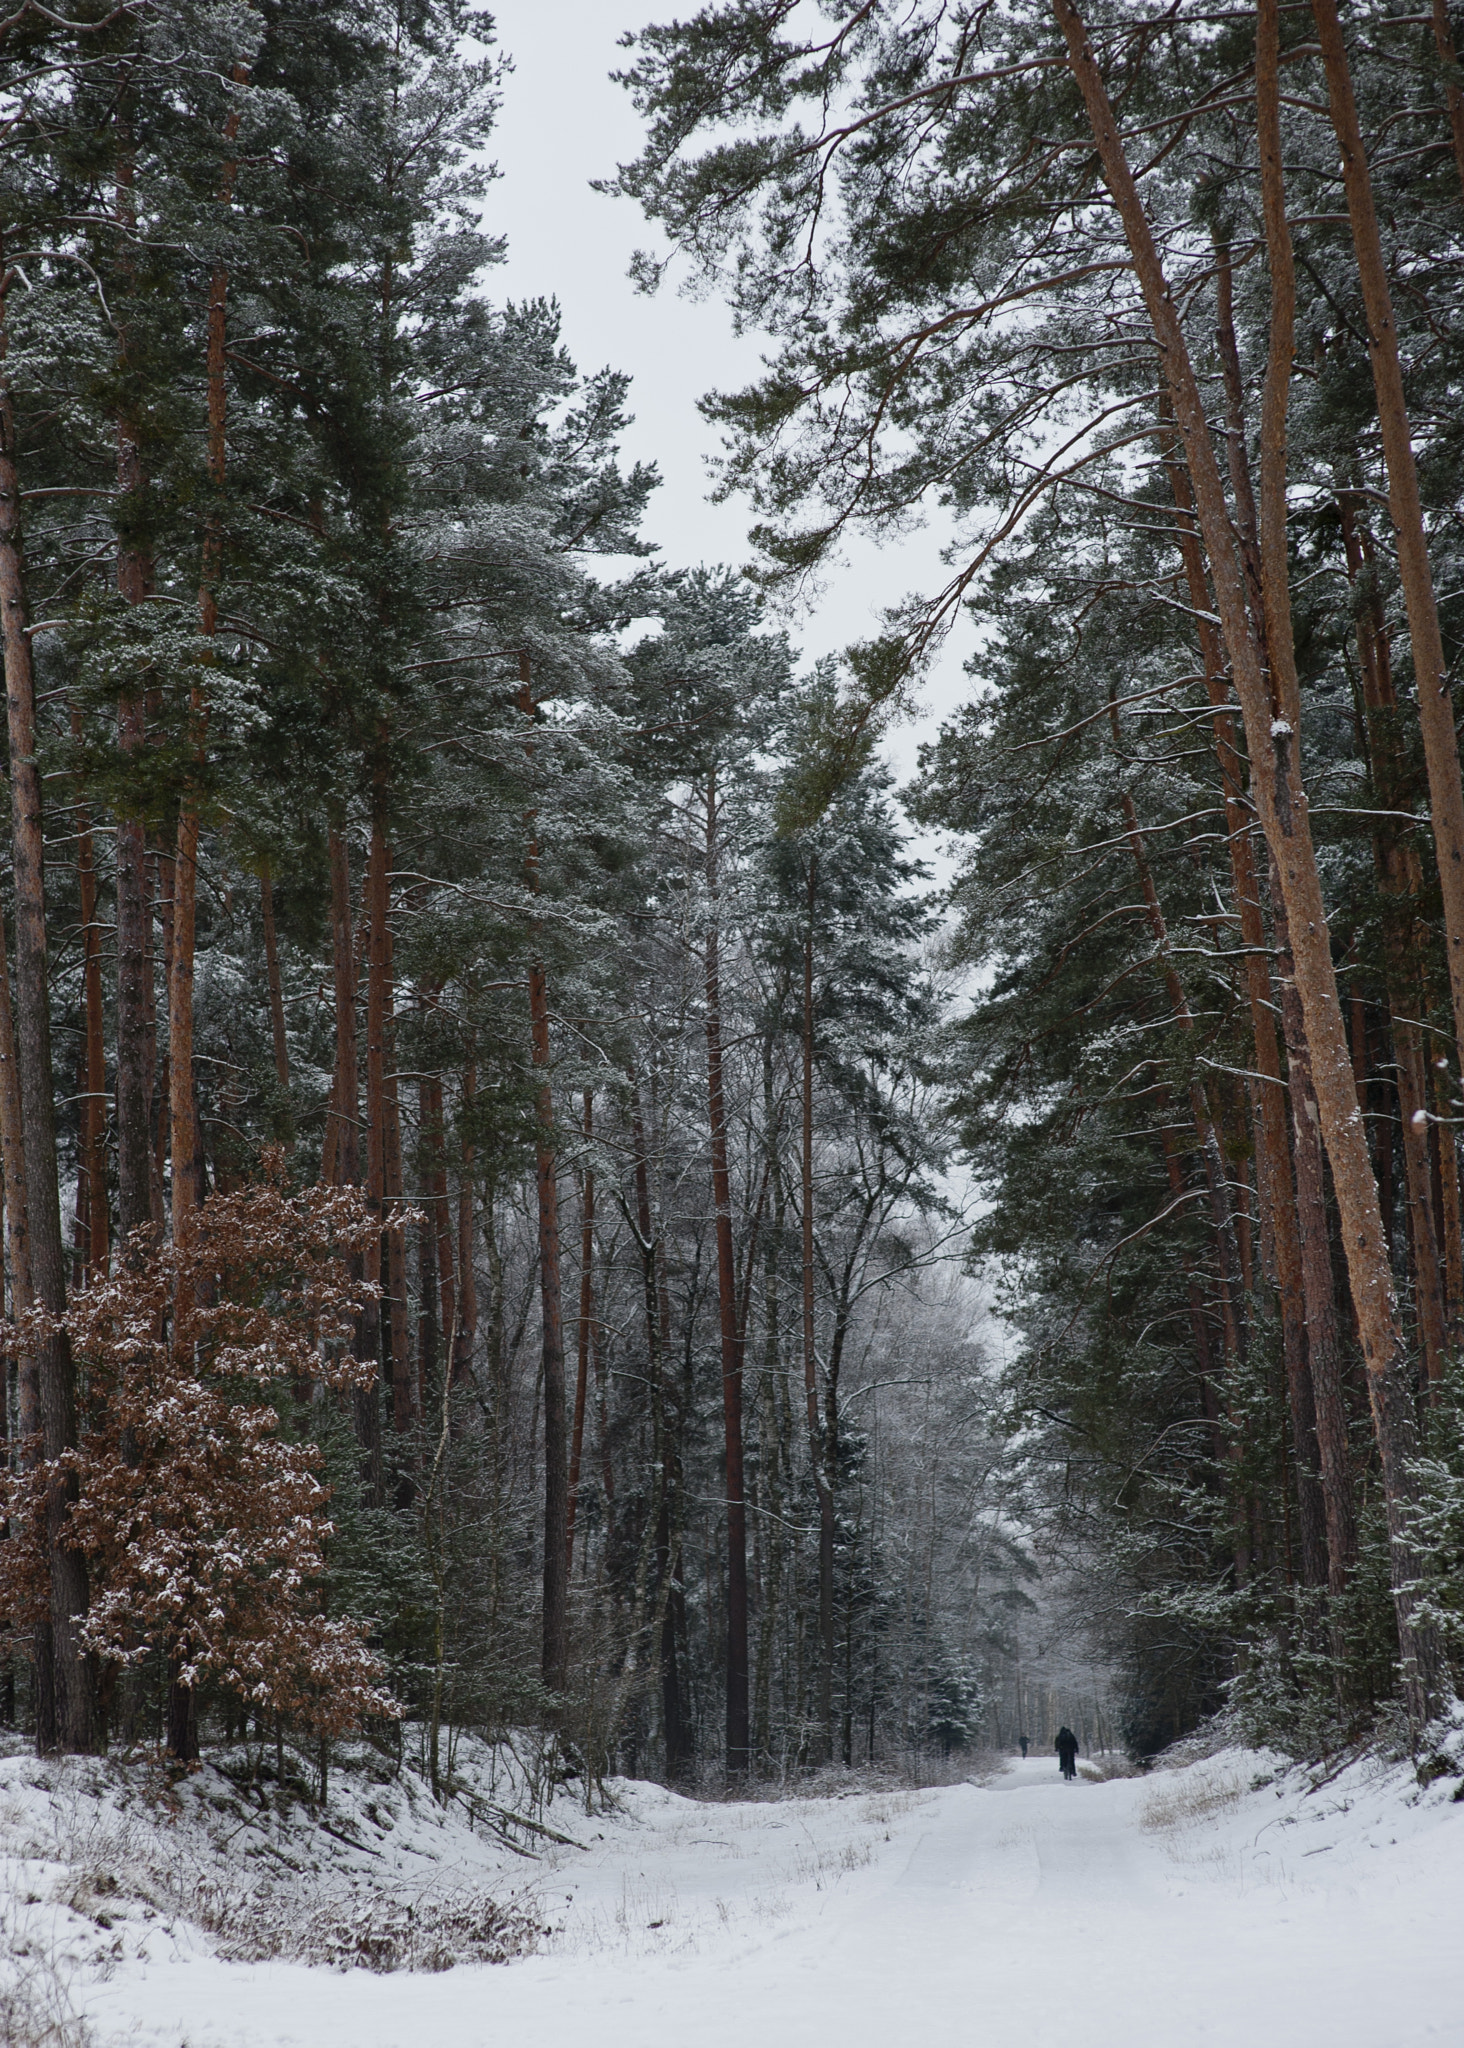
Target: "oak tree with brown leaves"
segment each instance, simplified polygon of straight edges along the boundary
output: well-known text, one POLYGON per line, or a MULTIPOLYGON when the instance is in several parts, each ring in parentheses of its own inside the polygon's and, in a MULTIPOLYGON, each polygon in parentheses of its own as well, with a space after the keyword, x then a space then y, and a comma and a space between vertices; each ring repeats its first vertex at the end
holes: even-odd
POLYGON ((195 1698, 205 1681, 256 1713, 281 1716, 324 1736, 397 1714, 360 1619, 329 1616, 321 1600, 331 1525, 320 1452, 306 1434, 312 1403, 349 1395, 371 1371, 352 1355, 350 1339, 372 1284, 350 1274, 375 1226, 358 1191, 318 1186, 291 1195, 267 1183, 215 1196, 195 1217, 183 1245, 142 1246, 110 1281, 77 1297, 61 1326, 77 1363, 83 1416, 76 1448, 8 1476, 5 1503, 15 1534, 0 1550, 0 1603, 14 1626, 37 1612, 45 1581, 44 1518, 59 1489, 73 1494, 62 1540, 86 1563, 92 1592, 84 1639, 104 1678, 151 1657, 165 1658, 169 1675, 168 1749, 182 1763, 198 1756, 195 1698))

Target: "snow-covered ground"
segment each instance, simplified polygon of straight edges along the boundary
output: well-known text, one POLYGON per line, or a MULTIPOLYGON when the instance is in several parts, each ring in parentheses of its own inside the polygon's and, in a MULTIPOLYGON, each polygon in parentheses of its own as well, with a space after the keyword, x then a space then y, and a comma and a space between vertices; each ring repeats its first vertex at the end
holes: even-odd
POLYGON ((555 1827, 577 1842, 530 1861, 452 1815, 446 1821, 412 1785, 332 1790, 332 1836, 256 1814, 207 1772, 162 1812, 97 1765, 53 1770, 16 1757, 0 1764, 0 1844, 9 1924, 36 1967, 64 1977, 98 2044, 163 2048, 509 2048, 629 2048, 672 2039, 704 2048, 904 2048, 1190 2048, 1397 2048, 1464 2041, 1464 1810, 1451 1777, 1420 1794, 1407 1770, 1360 1763, 1323 1786, 1254 1752, 1235 1751, 1145 1777, 1063 1784, 1049 1758, 1014 1763, 982 1786, 710 1805, 630 1782, 615 1787, 621 1812, 590 1817, 563 1798, 551 1810, 555 1827), (547 1928, 534 1954, 506 1965, 387 1975, 294 1962, 224 1960, 218 1946, 249 1950, 251 1929, 324 1896, 363 1915, 385 1894, 426 1918, 489 1888, 547 1928), (221 1857, 248 1875, 230 1894, 221 1857))

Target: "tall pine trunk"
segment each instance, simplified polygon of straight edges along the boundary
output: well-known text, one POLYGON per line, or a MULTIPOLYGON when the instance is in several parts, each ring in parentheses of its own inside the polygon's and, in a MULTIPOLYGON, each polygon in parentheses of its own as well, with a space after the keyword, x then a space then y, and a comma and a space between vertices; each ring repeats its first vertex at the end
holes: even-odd
MULTIPOLYGON (((1299 769, 1299 697, 1282 676, 1268 674, 1248 610, 1243 575, 1203 403, 1172 294, 1081 18, 1069 0, 1053 0, 1108 185, 1121 220, 1173 400, 1210 570, 1211 583, 1243 716, 1251 765, 1251 790, 1271 849, 1285 904, 1324 1143, 1330 1156, 1382 1467, 1389 1525, 1391 1574, 1407 1707, 1416 1723, 1426 1718, 1437 1680, 1437 1645, 1432 1630, 1414 1621, 1420 1564, 1412 1514, 1416 1485, 1410 1467, 1417 1441, 1411 1389, 1379 1204, 1341 1018, 1325 907, 1299 769)), ((1289 603, 1285 587, 1267 591, 1272 652, 1291 649, 1289 603)), ((1278 555, 1275 531, 1262 537, 1262 560, 1273 569, 1278 555)))
POLYGON ((455 1382, 466 1378, 472 1367, 478 1327, 478 1303, 474 1258, 474 1221, 473 1192, 476 1149, 470 1133, 476 1094, 476 1064, 470 1057, 465 1066, 462 1079, 461 1108, 462 1127, 457 1227, 458 1291, 456 1320, 458 1335, 452 1368, 455 1382))
MULTIPOLYGON (((544 1500, 541 1677, 548 1693, 563 1693, 568 1669, 568 1575, 566 1565, 568 1514, 567 1426, 557 1174, 547 981, 543 958, 535 953, 528 972, 532 1064, 540 1079, 536 1097, 536 1178, 541 1317, 541 1349, 544 1404, 544 1500)), ((539 894, 539 849, 534 812, 530 811, 525 870, 531 896, 539 894)), ((535 712, 529 656, 520 657, 519 709, 532 721, 535 712)))
POLYGON ((1311 0, 1327 83, 1329 109, 1339 152, 1363 306, 1401 582, 1411 644, 1443 909, 1457 1050, 1464 1068, 1464 795, 1452 697, 1439 620, 1386 263, 1343 34, 1336 0, 1311 0))
MULTIPOLYGON (((124 807, 117 819, 115 865, 116 919, 116 1038, 115 1109, 119 1234, 125 1246, 132 1232, 154 1233, 152 1106, 154 1047, 151 1023, 151 893, 144 819, 124 807)), ((138 524, 146 517, 146 482, 136 423, 124 406, 117 418, 117 584, 123 602, 140 605, 152 594, 155 578, 153 557, 138 524)), ((125 118, 118 125, 123 139, 116 170, 116 213, 122 233, 118 269, 124 293, 134 281, 129 238, 135 226, 131 141, 125 118)), ((124 759, 137 760, 146 740, 146 705, 141 692, 125 693, 118 705, 118 741, 124 759)), ((119 352, 119 370, 125 379, 131 367, 128 334, 124 327, 119 352)))
POLYGON ((710 1142, 717 1256, 727 1548, 726 1767, 730 1776, 745 1773, 749 1764, 748 1613, 747 1539, 743 1447, 742 1348, 737 1305, 721 1028, 719 826, 716 770, 709 772, 705 795, 706 816, 705 857, 709 909, 705 958, 706 1036, 710 1142))
POLYGON ((1322 1544, 1322 1509, 1315 1465, 1315 1429, 1299 1230, 1287 1132, 1285 1083, 1282 1076, 1263 911, 1252 837, 1253 814, 1245 801, 1243 764, 1235 739, 1223 650, 1215 625, 1187 473, 1175 444, 1167 393, 1161 410, 1166 424, 1165 460, 1177 512, 1177 536, 1199 642, 1224 800, 1233 891, 1241 930, 1255 1072, 1262 1078, 1257 1091, 1256 1111, 1259 1194, 1273 1258, 1296 1475, 1304 1575, 1309 1583, 1321 1583, 1326 1575, 1322 1544))
POLYGON ((834 1656, 834 1475, 829 1470, 827 1437, 820 1418, 815 1313, 814 1076, 815 1023, 814 968, 818 853, 810 849, 803 937, 801 1028, 801 1138, 800 1153, 802 1345, 805 1399, 811 1463, 819 1511, 818 1693, 817 1716, 823 1761, 831 1759, 833 1746, 832 1679, 834 1656))
POLYGON ((570 1438, 566 1532, 566 1570, 572 1579, 578 1502, 581 1479, 594 1305, 594 1274, 595 1179, 590 1152, 593 1139, 593 1093, 587 1088, 583 1095, 583 1132, 587 1151, 581 1181, 581 1235, 580 1282, 575 1389, 570 1438))
MULTIPOLYGON (((89 811, 80 805, 77 815, 77 866, 82 927, 84 1032, 83 1095, 80 1134, 77 1209, 81 1241, 78 1248, 84 1280, 92 1285, 107 1275, 110 1223, 105 1160, 106 1088, 102 961, 96 868, 89 811)), ((73 738, 80 738, 80 717, 72 712, 73 738)))
MULTIPOLYGON (((25 579, 15 417, 4 369, 6 292, 13 272, 0 281, 0 625, 6 686, 16 938, 14 1025, 21 1104, 31 1276, 36 1302, 58 1320, 66 1311, 66 1288, 55 1129, 46 917, 43 813, 29 611, 25 579)), ((49 1665, 54 1709, 43 1699, 37 1732, 39 1746, 89 1753, 96 1741, 93 1671, 78 1634, 89 1603, 84 1560, 60 1540, 71 1504, 68 1489, 58 1485, 48 1499, 46 1511, 50 1644, 38 1646, 38 1662, 49 1665)), ((67 1336, 55 1327, 35 1339, 36 1401, 44 1457, 54 1460, 75 1445, 77 1428, 75 1377, 67 1336)))
MULTIPOLYGON (((393 1379, 394 1417, 398 1431, 413 1429, 424 1413, 424 1391, 412 1358, 408 1322, 406 1231, 401 1219, 404 1202, 404 1174, 400 1084, 397 1070, 394 951, 394 934, 389 917, 389 888, 383 902, 384 990, 383 1192, 385 1224, 384 1252, 388 1343, 393 1379)), ((408 1505, 416 1488, 405 1472, 399 1477, 399 1503, 408 1505)), ((384 879, 389 878, 390 850, 388 846, 383 866, 384 879)))
MULTIPOLYGON (((0 914, 0 1167, 3 1171, 5 1251, 10 1273, 10 1317, 14 1325, 34 1306, 35 1296, 30 1262, 29 1207, 25 1158, 22 1095, 12 1009, 10 968, 6 956, 4 921, 0 914)), ((8 1332, 4 1356, 0 1358, 0 1380, 8 1380, 9 1356, 13 1345, 17 1369, 17 1398, 13 1429, 6 1430, 31 1446, 24 1460, 27 1467, 37 1460, 42 1426, 38 1356, 34 1344, 16 1344, 13 1332, 8 1332)), ((32 1636, 33 1687, 38 1746, 44 1750, 55 1746, 56 1713, 50 1622, 38 1618, 32 1636)))
POLYGON ((1353 500, 1345 494, 1338 502, 1349 578, 1357 602, 1356 627, 1368 761, 1379 812, 1372 829, 1374 865, 1384 905, 1384 951, 1415 1285, 1417 1323, 1428 1381, 1436 1390, 1442 1378, 1447 1344, 1444 1277, 1434 1199, 1425 1050, 1417 1017, 1427 1005, 1418 966, 1426 955, 1427 932, 1416 906, 1424 881, 1417 849, 1397 822, 1413 808, 1386 626, 1372 562, 1370 541, 1353 500))
MULTIPOLYGON (((334 823, 329 832, 335 1061, 324 1148, 323 1173, 327 1181, 342 1187, 361 1185, 358 1031, 358 961, 352 913, 349 850, 343 831, 334 823)), ((355 1389, 352 1400, 356 1439, 362 1455, 362 1478, 367 1505, 380 1506, 384 1501, 380 1388, 379 1301, 372 1300, 358 1318, 353 1347, 357 1360, 372 1367, 370 1383, 355 1389)), ((357 1253, 350 1264, 353 1282, 368 1278, 368 1261, 357 1253)))
POLYGON ((1287 1045, 1288 1074, 1309 1364, 1327 1540, 1327 1585, 1332 1596, 1345 1592, 1356 1557, 1356 1522, 1347 1415, 1327 1213, 1320 1117, 1314 1092, 1300 1001, 1296 990, 1288 926, 1278 886, 1275 920, 1282 1016, 1287 1045))
MULTIPOLYGON (((674 1780, 690 1768, 694 1754, 690 1721, 683 1694, 677 1647, 679 1611, 674 1595, 680 1556, 679 1506, 680 1467, 676 1404, 668 1369, 669 1306, 650 1195, 649 1164, 645 1127, 638 1087, 632 1082, 630 1103, 637 1237, 642 1263, 642 1288, 652 1412, 653 1510, 648 1531, 657 1566, 658 1647, 661 1687, 662 1722, 667 1776, 674 1780)), ((643 1609, 646 1545, 642 1545, 633 1613, 643 1609)))
MULTIPOLYGON (((198 1146, 199 1127, 194 1066, 194 1011, 198 861, 201 825, 198 788, 185 786, 178 818, 173 876, 172 942, 168 976, 169 1072, 169 1120, 173 1239, 180 1246, 187 1237, 190 1213, 203 1198, 203 1168, 198 1146)), ((200 626, 205 643, 212 643, 217 631, 217 594, 224 558, 222 499, 227 469, 227 325, 229 274, 224 261, 215 259, 210 278, 205 337, 208 484, 213 498, 205 519, 199 592, 200 626)), ((192 1706, 179 1695, 169 1745, 181 1760, 191 1761, 197 1750, 192 1706)), ((208 713, 204 688, 197 681, 190 691, 189 742, 197 765, 202 766, 208 713)), ((223 162, 218 199, 221 217, 231 208, 238 164, 231 155, 223 162)), ((222 130, 225 147, 231 149, 239 132, 240 110, 229 111, 222 130)), ((231 75, 241 85, 246 74, 237 64, 231 75)))
POLYGON ((1464 93, 1457 82, 1458 59, 1449 19, 1447 0, 1432 0, 1432 23, 1436 53, 1444 73, 1444 93, 1454 159, 1462 188, 1464 188, 1464 93))
MULTIPOLYGON (((399 1097, 394 1058, 393 947, 390 923, 390 849, 387 833, 387 781, 384 760, 373 775, 370 846, 366 881, 367 951, 366 1104, 368 1203, 377 1227, 367 1261, 367 1275, 381 1290, 373 1324, 379 1357, 383 1351, 389 1375, 393 1424, 398 1437, 409 1434, 419 1417, 418 1378, 408 1347, 404 1228, 400 1220, 402 1177, 399 1097)), ((410 1473, 400 1468, 395 1476, 394 1493, 399 1505, 407 1505, 413 1490, 410 1473)))

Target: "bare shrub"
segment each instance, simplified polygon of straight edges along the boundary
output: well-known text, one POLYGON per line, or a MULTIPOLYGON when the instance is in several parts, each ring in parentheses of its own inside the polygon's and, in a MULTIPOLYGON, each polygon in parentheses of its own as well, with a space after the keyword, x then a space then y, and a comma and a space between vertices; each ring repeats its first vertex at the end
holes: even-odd
POLYGON ((1106 1782, 1137 1777, 1143 1775, 1138 1766, 1120 1752, 1102 1752, 1096 1757, 1080 1759, 1077 1764, 1078 1775, 1094 1782, 1106 1782))
POLYGON ((6 1927, 5 1955, 0 1965, 0 2048, 90 2048, 92 2034, 71 2001, 66 1981, 53 1957, 28 1934, 6 1927))
POLYGON ((1140 1826, 1150 1832, 1170 1832, 1204 1823, 1238 1803, 1247 1788, 1236 1776, 1191 1777, 1175 1784, 1157 1788, 1144 1803, 1139 1814, 1140 1826))
POLYGON ((227 1960, 246 1962, 288 1960, 341 1970, 361 1968, 380 1973, 402 1970, 440 1972, 466 1963, 503 1964, 534 1952, 540 1939, 550 1932, 530 1906, 517 1902, 504 1905, 484 1893, 463 1892, 421 1898, 406 1905, 376 1895, 346 1903, 326 1902, 301 1912, 284 1908, 274 1912, 257 1894, 228 1901, 216 1900, 199 1922, 217 1936, 217 1952, 227 1960))

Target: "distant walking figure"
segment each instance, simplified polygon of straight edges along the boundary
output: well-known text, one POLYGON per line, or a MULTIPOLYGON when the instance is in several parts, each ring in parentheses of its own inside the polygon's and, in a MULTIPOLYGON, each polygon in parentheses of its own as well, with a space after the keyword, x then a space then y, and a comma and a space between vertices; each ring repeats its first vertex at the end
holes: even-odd
POLYGON ((1019 1737, 1019 1743, 1023 1761, 1028 1757, 1029 1739, 1027 1735, 1021 1734, 1019 1737))
POLYGON ((1056 1738, 1055 1747, 1059 1757, 1062 1776, 1067 1780, 1075 1780, 1076 1772, 1075 1761, 1079 1745, 1077 1738, 1065 1724, 1060 1730, 1056 1738))

